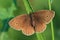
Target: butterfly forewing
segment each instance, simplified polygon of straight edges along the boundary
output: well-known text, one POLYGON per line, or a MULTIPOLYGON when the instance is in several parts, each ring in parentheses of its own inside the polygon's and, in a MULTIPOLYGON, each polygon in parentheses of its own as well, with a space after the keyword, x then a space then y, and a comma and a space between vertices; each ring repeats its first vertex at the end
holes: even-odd
POLYGON ((41 21, 47 24, 51 22, 50 21, 54 18, 55 12, 50 10, 42 10, 34 13, 35 17, 36 17, 40 20, 43 20, 41 21))
POLYGON ((18 30, 22 29, 23 22, 24 22, 27 16, 26 14, 22 14, 24 15, 20 15, 12 19, 9 23, 10 26, 15 29, 18 30))

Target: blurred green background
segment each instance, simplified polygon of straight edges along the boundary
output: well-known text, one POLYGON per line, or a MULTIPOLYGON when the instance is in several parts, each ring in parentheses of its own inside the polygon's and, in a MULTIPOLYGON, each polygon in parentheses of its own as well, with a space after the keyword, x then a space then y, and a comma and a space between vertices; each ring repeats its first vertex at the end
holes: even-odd
MULTIPOLYGON (((37 34, 35 34, 31 36, 27 36, 23 35, 21 31, 18 31, 11 28, 8 24, 9 21, 14 17, 18 15, 20 15, 26 13, 27 13, 23 2, 22 0, 0 0, 0 40, 38 40, 37 36, 35 35, 37 34)), ((54 34, 55 40, 60 40, 60 0, 51 0, 52 10, 56 11, 55 12, 55 16, 53 20, 54 28, 54 34)), ((31 5, 34 10, 34 11, 43 10, 48 10, 49 9, 48 0, 29 0, 29 1, 31 5)), ((51 27, 49 23, 47 26, 47 28, 44 32, 40 34, 41 33, 38 33, 39 35, 40 40, 52 40, 51 27)))

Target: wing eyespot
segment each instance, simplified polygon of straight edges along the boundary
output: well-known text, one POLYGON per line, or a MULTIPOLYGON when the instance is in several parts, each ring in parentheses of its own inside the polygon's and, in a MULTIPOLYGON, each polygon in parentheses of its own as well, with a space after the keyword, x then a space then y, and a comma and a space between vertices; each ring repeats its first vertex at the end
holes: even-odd
POLYGON ((18 24, 17 22, 16 24, 18 24))
POLYGON ((48 15, 47 17, 49 17, 48 15))

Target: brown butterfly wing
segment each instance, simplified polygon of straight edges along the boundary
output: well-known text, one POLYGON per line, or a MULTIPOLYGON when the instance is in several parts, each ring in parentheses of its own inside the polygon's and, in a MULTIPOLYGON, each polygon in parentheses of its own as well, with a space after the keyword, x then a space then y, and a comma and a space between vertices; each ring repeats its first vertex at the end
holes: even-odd
POLYGON ((41 21, 43 20, 39 20, 39 18, 37 16, 33 15, 33 18, 32 18, 34 22, 33 23, 35 27, 34 28, 35 32, 40 32, 40 33, 44 31, 46 28, 46 24, 41 21))
POLYGON ((46 10, 40 10, 42 11, 35 12, 34 15, 35 27, 35 31, 38 32, 43 32, 46 28, 46 24, 50 23, 50 22, 53 18, 55 14, 54 15, 54 11, 46 10))
POLYGON ((36 32, 40 32, 40 33, 45 31, 46 27, 46 24, 45 24, 40 21, 35 21, 36 25, 35 26, 35 30, 36 32))
POLYGON ((31 24, 31 20, 29 15, 28 15, 23 24, 22 32, 26 35, 28 36, 34 34, 34 29, 31 24))
POLYGON ((54 18, 55 14, 55 12, 50 10, 42 10, 34 13, 35 17, 36 17, 40 20, 46 24, 50 23, 50 21, 54 18))
POLYGON ((12 19, 9 23, 9 25, 13 28, 17 30, 21 30, 22 28, 23 22, 27 16, 25 13, 24 15, 20 15, 12 19))
POLYGON ((17 30, 22 30, 22 32, 26 35, 32 35, 34 32, 34 30, 30 23, 30 17, 26 14, 22 14, 24 15, 20 15, 16 17, 9 22, 9 25, 13 28, 17 30))

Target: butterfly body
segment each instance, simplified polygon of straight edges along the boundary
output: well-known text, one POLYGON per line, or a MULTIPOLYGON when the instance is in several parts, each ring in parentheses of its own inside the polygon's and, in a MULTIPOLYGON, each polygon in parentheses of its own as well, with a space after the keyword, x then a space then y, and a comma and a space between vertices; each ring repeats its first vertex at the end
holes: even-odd
POLYGON ((20 31, 21 29, 23 33, 28 36, 34 34, 36 32, 40 32, 40 33, 44 31, 46 28, 46 24, 50 23, 50 22, 54 17, 55 14, 54 11, 46 10, 42 10, 40 11, 28 14, 23 14, 16 17, 12 19, 9 23, 10 26, 15 29, 20 31))

